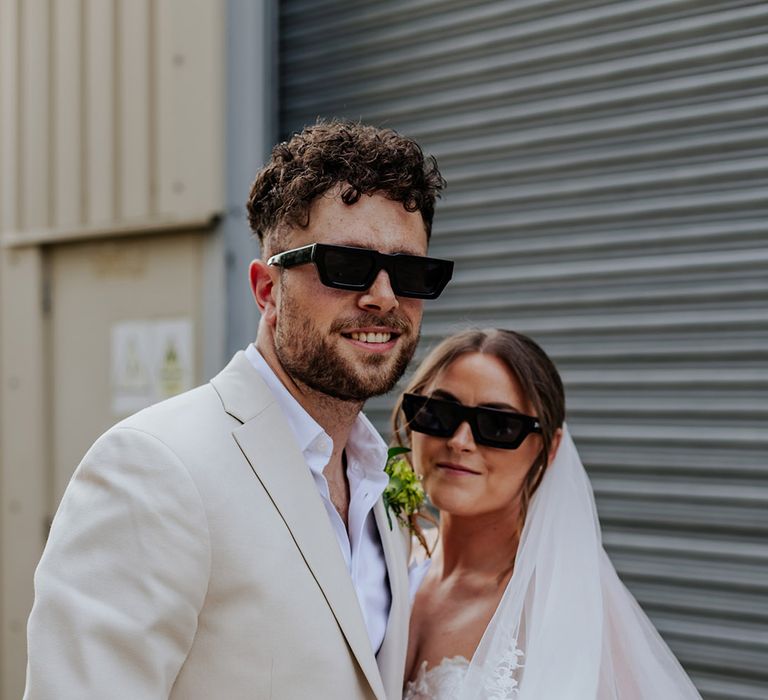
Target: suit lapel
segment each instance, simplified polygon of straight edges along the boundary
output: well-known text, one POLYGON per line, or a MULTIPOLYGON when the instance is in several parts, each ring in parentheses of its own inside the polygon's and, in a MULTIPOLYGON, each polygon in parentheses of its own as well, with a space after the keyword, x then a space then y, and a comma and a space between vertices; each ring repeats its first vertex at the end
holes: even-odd
POLYGON ((390 585, 392 601, 384 640, 377 656, 378 664, 388 697, 395 698, 401 696, 404 679, 406 650, 407 650, 410 607, 407 565, 408 552, 407 543, 410 539, 406 532, 402 531, 394 517, 392 518, 393 530, 390 529, 383 503, 380 498, 373 509, 385 557, 390 585))
POLYGON ((243 353, 238 353, 228 367, 212 381, 228 412, 243 422, 233 435, 255 475, 264 487, 289 530, 300 553, 318 584, 353 653, 377 697, 385 698, 384 689, 357 597, 342 554, 313 479, 284 415, 266 386, 243 353))

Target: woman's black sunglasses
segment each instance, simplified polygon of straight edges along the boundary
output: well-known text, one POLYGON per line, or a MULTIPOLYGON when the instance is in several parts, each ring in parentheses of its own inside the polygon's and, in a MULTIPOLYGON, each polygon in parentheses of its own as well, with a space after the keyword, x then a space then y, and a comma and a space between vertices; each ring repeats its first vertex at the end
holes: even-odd
POLYGON ((406 254, 385 254, 371 249, 316 243, 272 255, 266 263, 287 268, 311 262, 315 264, 321 281, 326 287, 354 291, 365 291, 372 285, 380 270, 384 269, 388 273, 392 289, 396 295, 410 298, 434 299, 438 297, 452 276, 453 261, 406 254))
POLYGON ((476 444, 505 449, 517 449, 530 433, 542 433, 541 427, 537 418, 514 412, 478 406, 472 407, 453 401, 406 393, 403 395, 402 406, 409 428, 413 431, 437 437, 450 438, 462 423, 467 422, 470 426, 476 444))

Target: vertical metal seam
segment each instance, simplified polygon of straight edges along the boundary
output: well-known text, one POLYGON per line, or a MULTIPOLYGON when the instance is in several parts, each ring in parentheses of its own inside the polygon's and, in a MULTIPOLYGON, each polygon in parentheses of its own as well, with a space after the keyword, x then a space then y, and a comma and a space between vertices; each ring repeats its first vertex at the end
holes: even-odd
POLYGON ((157 215, 159 197, 157 133, 157 103, 156 88, 157 82, 156 73, 158 69, 157 60, 157 39, 156 34, 157 20, 156 16, 157 8, 155 0, 148 0, 147 16, 148 50, 147 70, 148 74, 147 88, 148 134, 147 144, 148 152, 147 164, 148 170, 147 176, 148 196, 148 213, 150 217, 157 215))
MULTIPOLYGON (((5 91, 4 70, 4 55, 2 46, 0 46, 0 153, 4 153, 5 136, 5 123, 4 112, 2 108, 5 91)), ((4 223, 7 217, 5 210, 5 171, 0 160, 0 238, 4 229, 4 223)), ((4 5, 3 0, 0 0, 0 23, 2 22, 4 5)), ((0 459, 0 483, 2 480, 2 468, 0 459)), ((2 554, 0 550, 0 567, 2 566, 2 554)), ((0 656, 2 653, 2 643, 0 638, 0 656)), ((2 29, 0 24, 0 40, 2 40, 2 29)), ((0 568, 0 582, 2 580, 2 569, 0 568)), ((2 619, 0 618, 0 631, 2 628, 2 619)), ((3 436, 0 432, 0 445, 3 436)), ((0 662, 0 672, 2 669, 2 662, 0 662)), ((2 419, 0 415, 0 431, 2 419)), ((2 608, 0 604, 0 616, 2 608)), ((0 367, 2 366, 0 356, 0 367)), ((0 269, 0 276, 3 274, 0 269)))
POLYGON ((48 135, 48 165, 46 176, 48 185, 47 200, 46 225, 50 227, 56 223, 56 168, 58 161, 56 150, 57 143, 55 130, 57 106, 55 97, 57 81, 54 70, 57 47, 53 4, 55 0, 47 0, 47 41, 48 45, 47 78, 48 107, 47 112, 47 122, 46 127, 48 135))
POLYGON ((120 20, 121 0, 112 0, 112 24, 113 76, 111 93, 113 113, 113 129, 112 133, 113 147, 112 176, 113 204, 113 220, 120 221, 123 217, 122 188, 123 159, 122 136, 123 121, 121 109, 125 98, 122 92, 122 51, 123 43, 120 28, 120 20))
POLYGON ((90 145, 88 139, 88 128, 89 120, 88 109, 89 105, 88 94, 88 58, 89 44, 87 32, 88 28, 87 11, 87 0, 79 0, 80 20, 80 48, 79 61, 80 65, 79 96, 81 106, 80 115, 80 137, 81 161, 80 178, 81 182, 80 191, 80 224, 88 223, 89 217, 88 211, 90 201, 88 183, 89 171, 90 171, 88 159, 90 151, 90 145))
POLYGON ((17 230, 23 231, 25 226, 25 214, 23 204, 23 178, 25 174, 23 151, 24 124, 22 120, 23 112, 23 98, 24 90, 22 81, 24 69, 23 35, 24 25, 24 3, 20 0, 16 0, 17 42, 16 53, 17 57, 16 66, 16 91, 18 98, 15 105, 16 155, 15 169, 16 173, 16 214, 15 218, 17 230))

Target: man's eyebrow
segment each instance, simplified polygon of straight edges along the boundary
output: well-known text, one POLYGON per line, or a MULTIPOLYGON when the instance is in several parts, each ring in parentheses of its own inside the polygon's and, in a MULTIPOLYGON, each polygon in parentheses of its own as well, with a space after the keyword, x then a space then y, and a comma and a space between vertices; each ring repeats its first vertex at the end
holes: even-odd
POLYGON ((425 257, 426 254, 420 251, 415 250, 403 249, 396 249, 388 254, 398 254, 415 256, 420 257, 425 257))
POLYGON ((338 242, 333 244, 345 247, 355 248, 380 252, 392 255, 393 254, 398 254, 415 256, 420 257, 425 257, 425 254, 417 250, 399 248, 391 251, 385 251, 381 250, 375 245, 362 245, 358 242, 338 242))

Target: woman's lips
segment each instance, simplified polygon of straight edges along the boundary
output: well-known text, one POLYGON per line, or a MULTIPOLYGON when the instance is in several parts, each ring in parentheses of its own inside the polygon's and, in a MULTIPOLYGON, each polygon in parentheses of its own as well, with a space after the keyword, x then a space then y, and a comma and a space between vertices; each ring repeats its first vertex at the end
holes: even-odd
POLYGON ((474 475, 479 475, 479 472, 468 467, 462 465, 451 463, 437 463, 437 468, 446 473, 458 475, 465 475, 469 476, 474 475))

